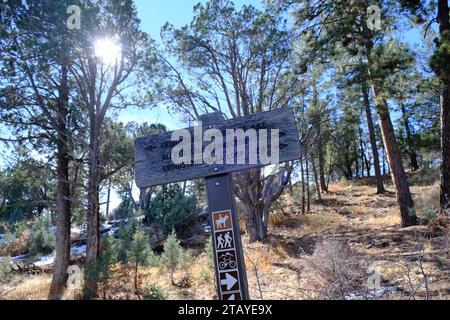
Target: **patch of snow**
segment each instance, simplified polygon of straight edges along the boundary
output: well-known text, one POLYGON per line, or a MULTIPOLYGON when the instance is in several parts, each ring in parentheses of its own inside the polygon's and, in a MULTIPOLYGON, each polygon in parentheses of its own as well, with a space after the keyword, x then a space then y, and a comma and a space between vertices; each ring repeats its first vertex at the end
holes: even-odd
POLYGON ((11 260, 13 263, 17 263, 22 262, 27 258, 27 255, 19 255, 21 256, 12 257, 11 260))
POLYGON ((34 261, 34 265, 39 267, 43 266, 47 266, 53 264, 54 262, 55 256, 53 255, 47 255, 49 256, 44 256, 40 258, 41 259, 35 262, 34 261))
POLYGON ((386 287, 370 291, 364 296, 360 294, 356 294, 352 293, 345 297, 345 300, 361 300, 372 299, 381 298, 386 295, 388 294, 397 292, 397 287, 393 286, 389 286, 387 287, 386 287))
POLYGON ((76 255, 85 255, 86 253, 86 245, 79 245, 81 246, 76 246, 71 248, 71 254, 76 255))
POLYGON ((103 229, 109 229, 113 227, 113 225, 107 222, 103 222, 100 224, 100 228, 103 229))
POLYGON ((79 234, 83 232, 83 231, 82 227, 78 226, 72 226, 71 229, 71 233, 74 234, 79 234))
POLYGON ((105 234, 108 236, 115 236, 115 235, 119 229, 120 228, 112 228, 105 234))

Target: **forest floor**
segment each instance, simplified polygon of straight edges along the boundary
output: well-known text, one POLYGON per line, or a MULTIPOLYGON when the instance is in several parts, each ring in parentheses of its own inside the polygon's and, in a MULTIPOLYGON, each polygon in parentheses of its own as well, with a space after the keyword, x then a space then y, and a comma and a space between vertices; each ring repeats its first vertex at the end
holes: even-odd
MULTIPOLYGON (((332 184, 328 193, 323 195, 322 201, 313 200, 310 213, 303 215, 299 211, 299 201, 287 196, 274 205, 269 231, 270 237, 263 243, 249 244, 247 234, 243 236, 250 295, 254 299, 450 299, 450 233, 428 226, 419 226, 404 229, 400 228, 400 217, 392 187, 387 183, 388 192, 384 195, 377 195, 373 179, 364 179, 344 184, 332 184), (381 280, 377 285, 377 274, 381 280)), ((141 271, 141 283, 143 287, 149 281, 163 287, 169 299, 216 299, 213 274, 207 272, 208 257, 202 248, 193 251, 195 257, 191 269, 176 272, 175 279, 179 286, 172 286, 168 273, 160 268, 147 268, 141 271)), ((45 299, 50 281, 50 275, 16 276, 11 284, 0 290, 0 299, 45 299)), ((408 174, 414 198, 419 203, 432 201, 439 175, 435 169, 408 174)), ((138 299, 126 285, 132 278, 131 268, 118 267, 104 295, 108 299, 138 299)), ((77 299, 79 292, 68 290, 65 299, 77 299)))

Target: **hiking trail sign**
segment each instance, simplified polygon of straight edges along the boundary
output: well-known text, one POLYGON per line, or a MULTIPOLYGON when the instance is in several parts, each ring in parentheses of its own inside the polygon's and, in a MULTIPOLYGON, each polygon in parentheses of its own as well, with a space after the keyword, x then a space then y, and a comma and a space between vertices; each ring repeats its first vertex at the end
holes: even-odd
POLYGON ((300 159, 300 150, 299 135, 292 110, 287 107, 246 117, 226 120, 221 113, 213 113, 201 116, 199 126, 186 129, 182 132, 174 132, 135 139, 135 161, 136 183, 139 188, 146 188, 158 185, 205 178, 212 233, 218 295, 220 300, 249 300, 247 278, 234 193, 232 186, 232 172, 256 168, 269 165, 268 160, 275 160, 276 164, 300 159), (269 130, 271 135, 269 140, 268 134, 269 130), (226 136, 225 140, 220 136, 226 136), (179 158, 184 159, 181 163, 179 158))

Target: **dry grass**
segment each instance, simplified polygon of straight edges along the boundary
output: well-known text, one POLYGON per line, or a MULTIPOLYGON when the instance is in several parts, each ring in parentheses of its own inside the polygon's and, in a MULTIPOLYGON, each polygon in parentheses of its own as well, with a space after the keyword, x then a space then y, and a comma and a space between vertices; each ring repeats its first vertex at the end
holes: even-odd
POLYGON ((51 281, 51 275, 38 275, 40 276, 35 276, 24 279, 21 283, 12 287, 13 288, 6 289, 7 293, 0 299, 11 300, 46 300, 48 293, 51 281))
MULTIPOLYGON (((425 299, 427 295, 423 282, 426 274, 430 297, 434 299, 450 298, 450 233, 440 233, 435 235, 425 226, 400 229, 400 213, 397 208, 395 194, 391 192, 381 196, 376 194, 375 186, 363 180, 356 183, 349 182, 330 186, 330 192, 324 195, 321 203, 313 201, 311 214, 298 215, 299 207, 295 200, 285 195, 286 205, 281 208, 274 206, 270 217, 269 238, 263 243, 249 244, 248 235, 243 235, 243 240, 250 294, 252 299, 338 299, 348 294, 357 294, 363 291, 367 279, 366 265, 373 262, 381 274, 383 286, 395 285, 399 292, 379 298, 400 299, 425 299)), ((208 257, 203 253, 196 257, 188 269, 176 271, 175 282, 182 283, 188 278, 191 287, 183 288, 171 285, 169 274, 162 268, 141 268, 140 273, 140 285, 143 289, 149 282, 163 287, 169 300, 189 299, 217 299, 214 273, 207 271, 208 257)), ((46 299, 50 279, 48 275, 15 279, 9 286, 10 291, 1 295, 0 299, 46 299)), ((133 274, 130 267, 116 267, 114 278, 110 283, 108 299, 138 299, 130 285, 133 274)), ((421 171, 416 176, 408 174, 414 183, 412 190, 419 207, 435 205, 435 196, 428 196, 428 192, 434 193, 428 172, 421 171)), ((76 292, 67 292, 64 298, 73 299, 79 296, 76 292)), ((240 220, 241 229, 245 230, 245 222, 240 220)))

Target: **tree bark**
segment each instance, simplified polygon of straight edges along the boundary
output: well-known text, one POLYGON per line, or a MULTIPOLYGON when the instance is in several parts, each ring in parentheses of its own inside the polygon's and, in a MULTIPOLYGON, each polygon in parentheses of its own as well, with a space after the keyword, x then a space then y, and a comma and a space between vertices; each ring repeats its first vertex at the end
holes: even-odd
POLYGON ((98 286, 96 273, 97 265, 97 260, 99 253, 99 188, 100 178, 99 174, 100 132, 95 113, 92 111, 90 117, 90 129, 89 158, 88 191, 87 225, 87 242, 86 265, 87 270, 85 274, 84 291, 83 292, 85 299, 92 299, 97 297, 98 291, 98 286))
POLYGON ((245 212, 247 225, 247 229, 251 242, 263 241, 267 237, 268 233, 269 216, 271 204, 281 196, 291 178, 292 167, 291 165, 278 174, 280 182, 276 185, 275 180, 276 175, 269 176, 264 183, 261 179, 261 169, 254 169, 238 174, 235 189, 236 196, 239 198, 245 207, 245 212))
POLYGON ((365 152, 364 148, 364 144, 362 134, 362 130, 360 126, 358 129, 359 130, 360 148, 361 166, 361 170, 362 178, 364 178, 365 177, 364 172, 365 167, 367 164, 365 160, 366 160, 365 152))
POLYGON ((111 191, 112 186, 111 179, 109 179, 108 183, 107 196, 106 205, 106 209, 105 214, 107 218, 109 216, 110 208, 111 191))
MULTIPOLYGON (((448 217, 450 216, 450 75, 446 74, 440 76, 443 87, 441 97, 441 131, 442 136, 441 140, 442 148, 441 183, 441 208, 443 213, 448 217)), ((440 27, 440 34, 443 39, 445 34, 446 33, 450 32, 450 18, 448 2, 447 0, 438 0, 438 20, 440 27)))
POLYGON ((317 192, 319 202, 323 201, 322 200, 320 187, 318 175, 316 165, 314 159, 312 159, 312 164, 314 175, 315 181, 317 192))
POLYGON ((320 183, 321 191, 324 193, 328 192, 328 187, 325 181, 325 172, 324 167, 325 165, 323 147, 324 143, 322 135, 321 120, 320 113, 318 112, 317 116, 317 120, 316 127, 317 125, 318 143, 317 147, 318 149, 319 173, 320 179, 320 183))
POLYGON ((306 212, 306 200, 305 196, 306 192, 305 177, 303 157, 303 152, 300 159, 301 176, 302 190, 301 206, 302 208, 302 214, 303 216, 306 212))
POLYGON ((391 169, 391 177, 396 191, 397 199, 400 209, 402 223, 402 227, 408 227, 417 225, 417 218, 414 209, 414 204, 405 172, 402 159, 398 147, 393 125, 391 120, 387 103, 380 95, 380 91, 374 83, 373 86, 373 92, 377 102, 377 111, 379 116, 383 139, 386 150, 389 165, 391 169))
MULTIPOLYGON (((356 143, 354 146, 354 152, 355 166, 356 174, 355 178, 358 179, 360 178, 359 163, 359 157, 356 143)), ((363 169, 363 165, 362 163, 362 167, 363 169)))
POLYGON ((67 280, 67 272, 70 262, 70 230, 71 208, 71 194, 69 170, 69 166, 70 162, 69 158, 68 141, 69 133, 67 121, 68 111, 68 94, 67 65, 63 61, 62 66, 60 93, 58 110, 59 114, 58 120, 59 126, 57 131, 58 139, 57 148, 58 146, 57 157, 57 214, 55 260, 52 281, 49 292, 49 299, 61 299, 62 297, 67 280))
POLYGON ((418 161, 417 154, 412 144, 412 137, 411 128, 409 122, 409 118, 407 114, 406 108, 403 102, 400 102, 401 112, 402 110, 403 123, 405 128, 406 134, 406 141, 408 152, 410 159, 410 163, 412 171, 416 171, 419 170, 419 166, 418 161))
POLYGON ((309 213, 311 210, 311 197, 309 181, 310 177, 309 171, 309 167, 308 150, 306 146, 305 149, 305 166, 306 182, 306 186, 307 204, 307 212, 309 213))
POLYGON ((377 142, 375 132, 375 127, 373 121, 368 89, 365 84, 362 87, 362 89, 366 114, 366 118, 368 127, 370 142, 372 150, 374 161, 374 167, 376 179, 377 189, 377 194, 384 194, 385 190, 383 182, 383 177, 381 171, 379 157, 377 142))

